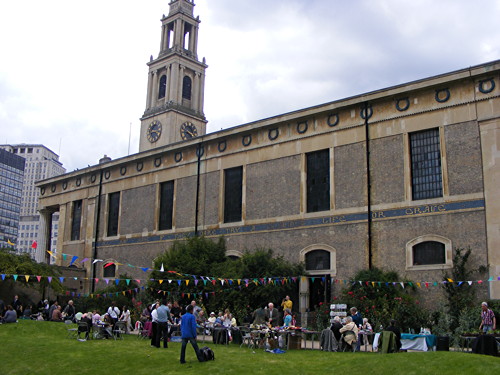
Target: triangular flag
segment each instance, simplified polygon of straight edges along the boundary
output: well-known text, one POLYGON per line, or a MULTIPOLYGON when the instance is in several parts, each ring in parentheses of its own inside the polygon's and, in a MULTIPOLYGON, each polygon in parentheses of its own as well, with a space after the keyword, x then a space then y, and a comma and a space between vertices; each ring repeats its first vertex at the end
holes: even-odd
POLYGON ((118 285, 120 280, 119 279, 115 279, 115 284, 118 285))
POLYGON ((17 281, 18 275, 16 274, 17 275, 13 275, 14 280, 17 281))
POLYGON ((78 256, 73 256, 69 266, 73 265, 73 264, 78 258, 78 256))
POLYGON ((163 263, 162 263, 160 271, 163 272, 164 272, 164 267, 163 263))
POLYGON ((144 272, 146 272, 150 269, 148 267, 145 267, 141 268, 144 272))
POLYGON ((41 276, 36 276, 36 277, 39 283, 41 280, 41 276))
POLYGON ((30 277, 29 275, 25 275, 26 282, 28 282, 30 277))
POLYGON ((5 280, 5 274, 1 274, 2 281, 3 280, 5 280))
POLYGON ((52 277, 50 276, 48 276, 48 282, 51 283, 52 279, 52 277))
POLYGON ((127 287, 129 285, 131 280, 130 279, 126 279, 126 281, 127 287))
POLYGON ((89 260, 89 258, 83 258, 85 259, 81 260, 81 263, 83 263, 89 260))
POLYGON ((59 277, 60 282, 63 283, 64 281, 64 277, 59 277))
POLYGON ((161 279, 159 280, 158 281, 160 285, 163 283, 163 280, 161 279))

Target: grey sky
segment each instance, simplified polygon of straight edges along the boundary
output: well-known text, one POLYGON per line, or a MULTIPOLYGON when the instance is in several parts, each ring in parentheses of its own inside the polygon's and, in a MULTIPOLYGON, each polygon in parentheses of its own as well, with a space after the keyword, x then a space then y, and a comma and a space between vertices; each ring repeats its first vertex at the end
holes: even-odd
MULTIPOLYGON (((475 65, 500 58, 500 0, 412 0, 198 0, 194 11, 201 19, 198 53, 200 59, 205 56, 208 64, 205 97, 205 111, 210 132, 290 111, 362 93, 475 65)), ((0 68, 0 143, 41 143, 59 153, 62 163, 69 171, 95 164, 104 153, 114 158, 128 155, 129 129, 132 123, 130 154, 138 151, 140 118, 145 108, 148 60, 159 53, 161 16, 167 13, 169 0, 116 0, 75 2, 58 0, 41 1, 26 0, 22 2, 1 2, 0 7, 0 46, 2 53, 0 68)))

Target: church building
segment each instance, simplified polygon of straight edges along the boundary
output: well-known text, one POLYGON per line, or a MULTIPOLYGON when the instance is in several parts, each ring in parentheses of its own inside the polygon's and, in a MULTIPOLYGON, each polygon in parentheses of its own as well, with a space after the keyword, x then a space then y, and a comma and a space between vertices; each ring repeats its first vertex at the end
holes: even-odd
MULTIPOLYGON (((453 249, 471 247, 471 264, 489 266, 481 292, 484 298, 500 298, 500 183, 500 60, 298 110, 208 134, 203 109, 206 62, 198 59, 197 50, 200 19, 193 15, 194 2, 190 0, 171 0, 168 15, 162 18, 161 45, 158 56, 149 61, 146 107, 141 119, 140 152, 113 160, 104 157, 99 164, 38 182, 41 223, 46 235, 37 245, 49 250, 51 219, 56 212, 59 216, 57 254, 69 254, 90 261, 71 264, 84 270, 87 279, 79 293, 92 293, 94 279, 111 278, 125 272, 133 277, 144 278, 144 271, 126 265, 151 267, 153 259, 170 247, 173 241, 198 234, 211 238, 225 237, 229 256, 237 256, 257 248, 269 248, 293 262, 304 261, 310 277, 300 280, 298 308, 301 312, 329 298, 341 288, 333 281, 352 278, 357 271, 373 267, 397 271, 401 276, 420 282, 442 280, 443 272, 452 268, 453 249)), ((71 257, 56 257, 61 265, 69 266, 71 257)))

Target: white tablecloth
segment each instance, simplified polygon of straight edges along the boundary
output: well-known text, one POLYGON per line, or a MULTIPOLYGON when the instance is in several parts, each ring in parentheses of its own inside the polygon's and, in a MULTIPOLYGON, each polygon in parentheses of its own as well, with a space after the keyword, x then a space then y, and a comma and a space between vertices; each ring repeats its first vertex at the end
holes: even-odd
MULTIPOLYGON (((402 343, 401 349, 404 350, 411 350, 428 351, 428 347, 426 342, 425 337, 417 337, 417 338, 410 340, 405 339, 401 339, 401 345, 402 343)), ((374 338, 373 345, 373 349, 374 351, 378 350, 378 343, 380 335, 380 333, 376 333, 374 338)))

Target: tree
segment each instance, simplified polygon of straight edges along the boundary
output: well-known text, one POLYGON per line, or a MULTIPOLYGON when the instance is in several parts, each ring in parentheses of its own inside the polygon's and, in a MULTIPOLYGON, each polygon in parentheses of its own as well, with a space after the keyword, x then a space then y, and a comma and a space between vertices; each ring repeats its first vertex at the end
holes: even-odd
POLYGON ((392 271, 383 271, 376 268, 369 270, 363 270, 357 273, 354 277, 355 282, 349 287, 343 291, 343 295, 342 302, 346 302, 349 307, 354 306, 358 309, 363 316, 368 318, 372 324, 376 328, 380 325, 388 325, 391 319, 395 319, 401 328, 405 330, 411 328, 417 330, 423 326, 427 326, 429 319, 428 313, 420 306, 419 302, 416 298, 416 289, 414 285, 410 286, 411 281, 407 280, 403 280, 405 288, 400 287, 401 279, 397 273, 392 271))
POLYGON ((299 276, 305 273, 303 265, 290 263, 280 256, 275 257, 271 249, 258 249, 252 252, 246 251, 240 259, 233 259, 226 257, 226 245, 223 237, 213 241, 204 237, 192 237, 182 241, 176 241, 169 249, 154 260, 154 270, 151 274, 151 280, 148 284, 148 292, 152 298, 167 296, 171 299, 176 299, 185 304, 191 299, 198 299, 208 310, 212 311, 229 308, 240 321, 254 309, 270 301, 279 302, 287 294, 293 295, 297 284, 289 280, 269 283, 269 278, 278 277, 299 276), (163 265, 164 272, 159 271, 163 265))
POLYGON ((476 298, 475 294, 476 290, 474 286, 468 284, 466 281, 473 280, 473 276, 477 273, 484 273, 487 269, 483 265, 476 267, 471 266, 470 261, 470 257, 473 249, 469 248, 455 248, 453 256, 453 266, 449 274, 447 271, 443 276, 443 281, 447 282, 442 284, 447 300, 446 308, 451 316, 451 321, 450 330, 453 331, 459 326, 459 318, 462 310, 473 308, 475 303, 476 298))
POLYGON ((10 248, 2 248, 0 251, 0 273, 7 275, 22 275, 18 277, 16 282, 35 289, 39 291, 40 295, 44 296, 44 292, 49 285, 55 292, 59 293, 63 291, 63 287, 57 278, 60 274, 56 267, 47 264, 35 262, 28 254, 15 255, 10 248), (49 283, 47 277, 50 276, 55 278, 49 283), (40 282, 36 281, 35 276, 41 276, 40 282), (31 278, 27 281, 25 275, 27 275, 31 278))

